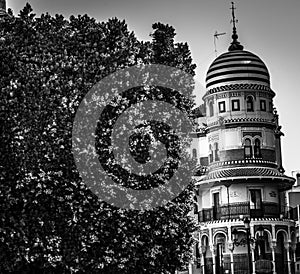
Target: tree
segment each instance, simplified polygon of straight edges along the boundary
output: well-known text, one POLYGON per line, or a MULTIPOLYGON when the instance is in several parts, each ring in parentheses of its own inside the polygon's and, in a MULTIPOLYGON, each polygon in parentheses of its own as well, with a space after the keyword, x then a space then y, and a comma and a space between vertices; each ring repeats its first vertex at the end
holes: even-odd
MULTIPOLYGON (((193 74, 195 67, 192 62, 187 44, 174 43, 175 32, 172 27, 158 23, 153 25, 153 42, 138 41, 133 32, 129 32, 126 23, 115 18, 110 19, 106 22, 98 22, 86 15, 66 19, 61 15, 52 16, 47 13, 38 18, 32 13, 32 9, 28 3, 17 17, 6 17, 0 20, 1 39, 0 46, 0 103, 1 146, 0 151, 0 272, 45 273, 65 273, 76 272, 101 273, 173 273, 176 269, 185 266, 191 255, 191 236, 196 227, 188 214, 191 208, 193 188, 191 186, 166 206, 150 211, 134 211, 117 208, 99 200, 83 183, 78 173, 73 159, 71 137, 74 117, 79 104, 84 96, 94 84, 117 69, 143 63, 158 63, 177 67, 193 74)), ((191 96, 191 89, 189 89, 189 101, 171 92, 166 99, 188 112, 192 109, 191 96)), ((159 92, 152 88, 146 95, 154 98, 159 92)), ((137 153, 137 157, 144 155, 144 149, 140 154, 133 147, 133 153, 137 153)))

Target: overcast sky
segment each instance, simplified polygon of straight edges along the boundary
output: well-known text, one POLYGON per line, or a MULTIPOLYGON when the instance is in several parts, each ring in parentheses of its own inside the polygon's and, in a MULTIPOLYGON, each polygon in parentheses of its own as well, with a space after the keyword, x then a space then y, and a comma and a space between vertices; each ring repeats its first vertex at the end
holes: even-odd
MULTIPOLYGON (((217 40, 218 55, 227 51, 231 38, 231 13, 229 0, 87 0, 83 1, 75 0, 7 0, 7 7, 11 7, 16 15, 28 1, 38 15, 47 11, 52 14, 58 13, 68 17, 72 14, 87 14, 101 21, 105 21, 109 18, 116 16, 120 19, 125 19, 130 30, 134 31, 139 40, 150 40, 149 34, 152 30, 151 26, 155 22, 167 23, 173 26, 176 30, 178 42, 188 42, 194 61, 197 65, 197 74, 196 79, 198 83, 197 94, 197 100, 199 104, 204 93, 205 77, 207 69, 215 57, 214 41, 213 36, 215 31, 228 33, 217 40)), ((275 101, 283 131, 285 135, 282 139, 282 147, 284 166, 287 175, 291 175, 292 170, 300 170, 300 147, 299 143, 300 137, 299 123, 300 119, 300 89, 298 85, 300 78, 300 55, 299 51, 300 39, 300 0, 236 0, 236 16, 239 21, 237 27, 240 43, 248 50, 258 55, 266 64, 271 75, 271 87, 276 93, 275 101)))

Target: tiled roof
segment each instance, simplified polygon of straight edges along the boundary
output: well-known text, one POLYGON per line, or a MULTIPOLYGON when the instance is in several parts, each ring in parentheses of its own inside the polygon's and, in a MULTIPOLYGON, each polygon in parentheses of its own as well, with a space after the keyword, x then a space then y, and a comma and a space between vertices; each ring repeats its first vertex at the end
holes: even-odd
POLYGON ((209 180, 214 180, 230 178, 239 177, 272 177, 291 180, 288 176, 287 176, 281 173, 276 169, 275 168, 263 167, 237 167, 235 168, 221 169, 213 170, 209 172, 208 172, 204 179, 204 181, 209 180))
POLYGON ((195 176, 202 176, 206 174, 207 172, 207 168, 208 167, 204 166, 199 165, 199 167, 198 165, 195 172, 195 176))

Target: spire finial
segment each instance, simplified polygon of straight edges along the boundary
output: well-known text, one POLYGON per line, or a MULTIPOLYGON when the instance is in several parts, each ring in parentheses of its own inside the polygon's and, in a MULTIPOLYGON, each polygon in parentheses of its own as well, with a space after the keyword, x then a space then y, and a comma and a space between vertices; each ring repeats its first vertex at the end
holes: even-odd
POLYGON ((239 50, 243 50, 243 46, 239 44, 241 43, 237 41, 238 37, 236 29, 236 23, 239 21, 235 19, 235 14, 234 10, 236 9, 234 6, 234 2, 231 2, 231 8, 230 8, 232 11, 232 18, 231 22, 233 23, 233 31, 232 38, 233 40, 229 48, 227 49, 230 51, 239 50))

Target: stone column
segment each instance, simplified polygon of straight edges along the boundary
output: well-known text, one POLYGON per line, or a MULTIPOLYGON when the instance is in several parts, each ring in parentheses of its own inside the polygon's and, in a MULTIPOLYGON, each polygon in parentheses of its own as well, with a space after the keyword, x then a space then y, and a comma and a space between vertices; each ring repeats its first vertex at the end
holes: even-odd
POLYGON ((206 246, 202 246, 200 247, 201 253, 201 266, 202 274, 205 274, 205 255, 207 248, 206 246))
MULTIPOLYGON (((255 252, 254 254, 255 247, 255 243, 254 243, 250 245, 251 254, 252 264, 252 273, 255 274, 256 270, 255 272, 255 252)), ((252 225, 250 225, 250 238, 251 238, 253 234, 254 236, 254 226, 252 225)))
POLYGON ((216 272, 216 257, 215 259, 216 251, 216 246, 214 245, 213 232, 211 227, 209 230, 209 245, 212 255, 212 259, 213 263, 212 268, 213 266, 213 274, 219 274, 217 273, 216 272))
POLYGON ((290 252, 290 242, 285 242, 284 245, 285 248, 287 253, 287 257, 288 271, 289 274, 291 273, 291 261, 290 257, 291 259, 290 252))
POLYGON ((230 252, 230 262, 231 270, 231 274, 234 274, 234 262, 233 255, 234 245, 232 241, 230 239, 228 242, 228 248, 230 252))
POLYGON ((233 255, 234 245, 232 241, 232 230, 231 226, 228 226, 228 249, 230 252, 230 262, 231 274, 234 274, 234 262, 233 255))
POLYGON ((210 246, 211 254, 212 252, 213 267, 213 274, 218 274, 220 273, 216 273, 216 257, 215 259, 216 253, 216 246, 215 244, 211 244, 210 246))
POLYGON ((296 259, 296 243, 294 242, 292 242, 291 246, 293 258, 293 262, 295 265, 296 259))
POLYGON ((252 265, 252 273, 255 274, 256 274, 255 263, 255 251, 254 253, 255 247, 255 243, 251 244, 251 251, 252 265))
POLYGON ((275 254, 276 244, 276 240, 272 240, 271 244, 270 248, 271 247, 272 252, 272 256, 273 270, 273 274, 276 274, 276 258, 275 254))

